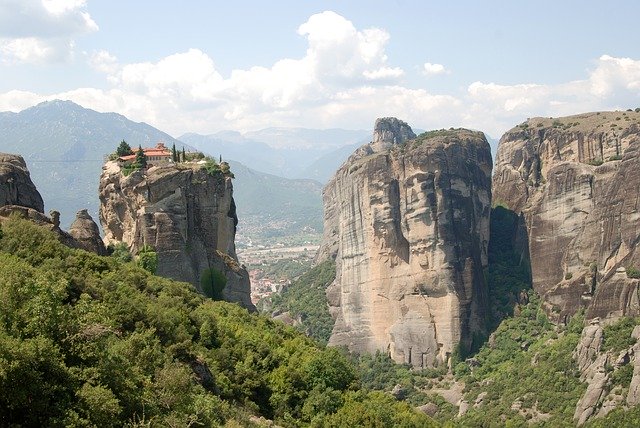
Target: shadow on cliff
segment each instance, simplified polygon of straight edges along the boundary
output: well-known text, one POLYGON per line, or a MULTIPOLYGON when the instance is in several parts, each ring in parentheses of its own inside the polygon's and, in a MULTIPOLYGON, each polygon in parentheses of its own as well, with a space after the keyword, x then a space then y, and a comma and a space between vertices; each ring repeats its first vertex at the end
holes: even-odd
MULTIPOLYGON (((531 270, 530 266, 528 234, 524 223, 524 219, 513 211, 501 206, 496 206, 491 210, 490 231, 490 239, 488 249, 488 265, 484 272, 488 290, 487 330, 489 334, 495 330, 503 319, 513 316, 517 306, 528 302, 528 291, 532 289, 531 270)), ((488 338, 474 338, 471 353, 475 353, 488 338)))

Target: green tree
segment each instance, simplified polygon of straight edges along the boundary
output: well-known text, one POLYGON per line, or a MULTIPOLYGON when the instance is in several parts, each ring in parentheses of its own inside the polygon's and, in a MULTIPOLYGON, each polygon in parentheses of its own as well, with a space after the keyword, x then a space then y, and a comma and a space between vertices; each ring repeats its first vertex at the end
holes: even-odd
POLYGON ((184 146, 183 145, 182 152, 182 160, 180 161, 185 162, 186 160, 186 154, 184 146))
POLYGON ((137 265, 141 267, 149 272, 153 274, 156 272, 158 264, 158 258, 154 248, 145 244, 139 251, 136 260, 137 265))
POLYGON ((122 262, 128 262, 132 261, 132 257, 130 253, 126 243, 122 242, 119 242, 114 245, 110 245, 108 249, 110 250, 111 256, 118 260, 122 262))
POLYGON ((127 142, 123 139, 117 148, 116 153, 119 157, 133 154, 133 152, 131 148, 127 142))
POLYGON ((203 293, 214 300, 223 300, 223 296, 222 292, 226 285, 227 279, 222 272, 214 268, 204 270, 201 276, 201 281, 200 281, 203 293))
POLYGON ((143 169, 147 167, 147 157, 144 153, 144 152, 140 145, 137 152, 136 151, 136 156, 135 163, 138 169, 143 169))
POLYGON ((173 143, 172 148, 172 161, 174 162, 178 162, 178 156, 176 148, 175 143, 173 143))

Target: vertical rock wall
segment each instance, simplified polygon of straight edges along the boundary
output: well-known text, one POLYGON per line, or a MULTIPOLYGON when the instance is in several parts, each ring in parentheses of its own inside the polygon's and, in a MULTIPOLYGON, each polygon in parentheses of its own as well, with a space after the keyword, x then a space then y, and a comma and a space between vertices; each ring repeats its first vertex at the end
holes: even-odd
POLYGON ((104 167, 100 183, 100 220, 105 231, 105 243, 125 242, 135 255, 143 245, 151 245, 158 253, 158 275, 191 283, 200 290, 200 278, 205 270, 213 268, 223 272, 227 279, 227 284, 223 292, 225 300, 241 303, 245 307, 252 309, 249 278, 246 269, 239 265, 235 252, 235 227, 237 223, 231 178, 222 174, 210 175, 196 165, 179 167, 172 165, 153 167, 143 173, 139 170, 124 178, 116 162, 109 162, 104 167))
POLYGON ((458 344, 465 348, 470 346, 473 334, 484 332, 486 288, 481 269, 486 265, 491 197, 490 183, 491 163, 490 148, 483 134, 466 130, 436 131, 415 138, 408 125, 396 119, 386 118, 377 121, 372 144, 361 147, 340 169, 324 189, 325 235, 319 258, 336 257, 337 279, 327 292, 336 322, 330 341, 331 345, 344 345, 357 352, 387 351, 395 361, 409 363, 417 367, 430 367, 447 361, 458 344))
POLYGON ((601 112, 558 118, 534 118, 507 132, 499 143, 493 186, 494 201, 522 215, 529 235, 533 287, 543 296, 550 316, 561 321, 581 308, 587 308, 587 318, 599 317, 636 316, 640 313, 640 301, 638 297, 638 280, 627 275, 627 268, 640 268, 640 252, 636 251, 640 235, 640 112, 601 112))

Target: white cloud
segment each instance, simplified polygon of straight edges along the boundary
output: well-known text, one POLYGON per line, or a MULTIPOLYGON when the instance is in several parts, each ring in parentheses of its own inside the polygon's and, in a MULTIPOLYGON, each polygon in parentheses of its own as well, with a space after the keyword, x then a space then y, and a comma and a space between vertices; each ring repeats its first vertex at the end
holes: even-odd
POLYGON ((0 5, 0 62, 7 64, 18 63, 40 63, 64 61, 72 56, 75 38, 80 35, 96 31, 98 27, 86 10, 86 0, 1 0, 0 5))
MULTIPOLYGON (((300 58, 284 58, 267 67, 260 66, 233 70, 225 77, 219 72, 213 59, 201 50, 191 49, 168 56, 156 62, 120 64, 115 56, 105 51, 96 51, 87 59, 94 68, 105 73, 111 85, 109 89, 79 88, 72 91, 44 95, 14 91, 0 95, 0 110, 17 110, 46 99, 63 98, 100 111, 116 111, 138 121, 144 121, 177 136, 186 131, 208 133, 223 129, 249 130, 275 126, 369 128, 378 116, 397 116, 417 127, 428 129, 463 126, 482 130, 495 137, 528 117, 565 115, 588 111, 640 106, 640 60, 602 55, 583 79, 552 85, 540 84, 533 82, 509 85, 492 82, 472 82, 464 90, 450 94, 435 94, 424 89, 403 87, 404 70, 389 62, 386 52, 389 34, 381 29, 357 29, 349 20, 330 11, 311 16, 297 31, 307 42, 307 49, 300 58)), ((22 46, 23 56, 34 50, 32 57, 44 56, 45 47, 36 44, 22 46)), ((428 63, 422 66, 436 72, 447 72, 446 67, 428 63)), ((83 3, 70 1, 71 6, 83 3)))
POLYGON ((425 62, 423 66, 423 73, 428 76, 449 73, 449 71, 441 64, 425 62))
POLYGON ((109 74, 113 74, 117 73, 119 66, 117 59, 114 55, 105 50, 101 50, 99 51, 93 52, 89 58, 89 64, 95 69, 104 73, 109 74))

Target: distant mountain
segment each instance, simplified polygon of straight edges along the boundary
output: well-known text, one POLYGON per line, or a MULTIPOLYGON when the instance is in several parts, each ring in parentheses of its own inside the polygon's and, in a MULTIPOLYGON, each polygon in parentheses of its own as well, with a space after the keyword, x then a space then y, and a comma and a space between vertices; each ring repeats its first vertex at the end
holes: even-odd
MULTIPOLYGON (((46 212, 53 209, 61 212, 62 225, 68 229, 78 210, 86 208, 98 222, 98 187, 101 170, 106 155, 113 152, 123 138, 133 147, 153 145, 162 140, 169 148, 173 143, 179 148, 190 146, 147 124, 134 122, 117 113, 100 113, 67 101, 57 100, 43 103, 18 113, 0 112, 0 151, 19 154, 25 158, 33 180, 44 199, 46 212)), ((239 163, 231 162, 232 170, 235 174, 234 195, 240 220, 239 232, 250 237, 281 234, 307 230, 321 231, 322 208, 320 183, 309 180, 291 180, 255 171, 239 163)), ((256 148, 243 147, 235 152, 239 157, 244 151, 251 152, 256 148)), ((234 139, 234 132, 221 133, 228 141, 234 139)), ((221 153, 226 160, 235 159, 226 150, 221 153)), ((200 149, 217 157, 220 151, 200 149)), ((243 137, 236 133, 236 141, 241 141, 243 137)))
POLYGON ((253 170, 238 162, 230 161, 231 171, 235 174, 234 187, 234 198, 238 209, 239 219, 238 232, 241 237, 247 236, 263 240, 301 234, 321 234, 323 226, 322 221, 322 184, 314 180, 304 179, 289 179, 253 170))
POLYGON ((307 169, 307 176, 322 183, 326 183, 354 151, 364 143, 356 143, 343 146, 325 154, 314 161, 307 169))
POLYGON ((336 163, 334 152, 344 153, 344 147, 356 147, 368 141, 370 132, 366 131, 355 131, 339 129, 320 130, 300 128, 270 128, 243 134, 233 131, 225 131, 210 135, 184 134, 179 139, 201 151, 217 155, 221 154, 223 158, 236 160, 252 168, 272 174, 289 178, 311 178, 324 182, 348 156, 336 163), (317 163, 326 156, 333 160, 317 163))
POLYGON ((175 143, 179 148, 184 144, 169 135, 147 124, 134 122, 119 114, 113 113, 100 113, 80 106, 72 102, 56 100, 42 103, 17 113, 0 113, 0 134, 2 138, 0 145, 0 151, 19 154, 25 158, 33 180, 45 201, 45 210, 55 209, 61 212, 62 225, 68 227, 75 217, 75 212, 86 207, 97 222, 99 176, 106 155, 113 152, 122 139, 126 140, 132 147, 153 145, 162 140, 168 147, 175 143))

